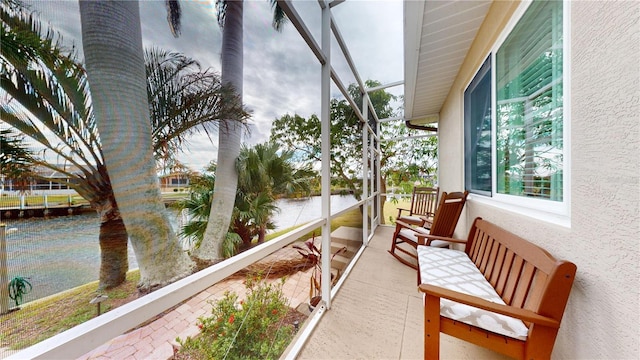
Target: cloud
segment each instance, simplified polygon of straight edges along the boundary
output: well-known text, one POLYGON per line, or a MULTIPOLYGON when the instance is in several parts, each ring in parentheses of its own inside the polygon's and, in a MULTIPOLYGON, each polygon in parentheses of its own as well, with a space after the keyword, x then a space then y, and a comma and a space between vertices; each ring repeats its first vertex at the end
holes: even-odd
MULTIPOLYGON (((287 114, 297 113, 304 117, 320 113, 320 77, 321 67, 316 58, 291 23, 286 23, 281 33, 271 28, 272 13, 268 0, 245 0, 244 13, 244 65, 243 100, 246 106, 253 111, 251 134, 245 137, 245 142, 251 144, 262 142, 268 139, 273 120, 287 114)), ((403 79, 402 0, 349 0, 332 8, 332 13, 349 48, 362 80, 373 79, 386 83, 403 79)), ((199 61, 203 67, 220 71, 220 53, 222 34, 217 22, 212 1, 202 0, 190 1, 182 0, 182 35, 175 39, 171 34, 167 22, 164 1, 140 1, 143 42, 144 46, 156 46, 169 50, 181 52, 199 61)), ((42 17, 50 21, 53 27, 61 31, 66 41, 75 43, 81 49, 81 36, 78 3, 74 1, 33 1, 26 1, 39 11, 42 17)), ((217 157, 217 134, 214 134, 214 144, 204 135, 194 136, 190 141, 189 149, 178 159, 196 170, 200 170, 217 157)), ((316 1, 295 1, 294 6, 320 45, 320 10, 316 1)), ((346 86, 355 81, 334 41, 332 48, 332 64, 346 86)), ((332 86, 332 96, 339 96, 338 89, 332 86)))

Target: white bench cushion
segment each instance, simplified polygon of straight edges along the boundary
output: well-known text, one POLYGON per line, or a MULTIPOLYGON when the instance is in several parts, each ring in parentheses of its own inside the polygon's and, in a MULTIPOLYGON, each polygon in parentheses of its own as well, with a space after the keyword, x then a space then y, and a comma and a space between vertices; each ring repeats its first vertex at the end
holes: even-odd
MULTIPOLYGON (((448 289, 471 295, 496 303, 505 304, 502 299, 480 271, 464 252, 455 250, 426 246, 418 246, 417 252, 422 283, 436 285, 448 289)), ((441 315, 451 319, 465 323, 496 333, 520 340, 526 340, 528 333, 528 329, 522 321, 518 319, 465 305, 441 298, 441 315)))
MULTIPOLYGON (((423 228, 416 228, 412 229, 404 228, 399 232, 399 235, 416 243, 418 243, 418 239, 416 235, 416 231, 425 234, 429 234, 429 231, 423 228)), ((430 246, 439 247, 447 247, 451 244, 449 242, 440 240, 433 240, 430 244, 430 246)))

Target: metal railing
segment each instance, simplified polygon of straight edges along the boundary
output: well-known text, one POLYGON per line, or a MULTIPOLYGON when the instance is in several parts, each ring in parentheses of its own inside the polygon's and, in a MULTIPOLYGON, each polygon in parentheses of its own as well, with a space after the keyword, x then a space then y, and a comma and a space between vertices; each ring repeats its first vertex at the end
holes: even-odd
POLYGON ((88 321, 12 355, 7 359, 28 359, 75 358, 83 355, 110 340, 136 327, 168 309, 203 291, 240 270, 254 263, 296 240, 303 235, 324 224, 325 220, 319 219, 306 224, 290 232, 196 273, 88 321))
MULTIPOLYGON (((63 332, 12 355, 6 359, 31 359, 76 358, 82 356, 109 341, 137 327, 165 311, 196 295, 237 272, 290 244, 317 228, 326 224, 326 219, 317 219, 278 237, 178 281, 63 332)), ((335 295, 362 253, 366 243, 371 238, 373 231, 367 232, 363 224, 363 244, 342 274, 341 278, 331 291, 331 298, 335 295)), ((296 344, 292 344, 286 356, 292 358, 302 348, 318 319, 310 318, 303 332, 295 338, 296 344)), ((336 217, 373 201, 376 196, 372 196, 336 213, 331 217, 336 217)), ((327 308, 322 303, 313 315, 320 317, 327 308)))

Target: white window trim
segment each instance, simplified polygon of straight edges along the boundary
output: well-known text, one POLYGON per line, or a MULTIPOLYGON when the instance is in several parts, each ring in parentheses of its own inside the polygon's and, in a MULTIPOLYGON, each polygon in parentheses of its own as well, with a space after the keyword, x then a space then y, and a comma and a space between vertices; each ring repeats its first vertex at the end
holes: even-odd
POLYGON ((571 132, 570 122, 571 112, 571 82, 570 76, 571 72, 570 63, 571 56, 570 31, 570 1, 563 1, 563 201, 559 202, 543 199, 528 198, 514 195, 500 194, 496 192, 497 186, 496 167, 497 153, 495 132, 496 126, 496 106, 492 105, 496 103, 496 84, 495 57, 498 50, 524 14, 533 1, 522 2, 511 18, 490 50, 491 57, 492 107, 491 111, 492 121, 492 197, 475 194, 470 194, 468 199, 472 202, 477 202, 510 212, 569 228, 571 227, 571 140, 570 136, 571 132))

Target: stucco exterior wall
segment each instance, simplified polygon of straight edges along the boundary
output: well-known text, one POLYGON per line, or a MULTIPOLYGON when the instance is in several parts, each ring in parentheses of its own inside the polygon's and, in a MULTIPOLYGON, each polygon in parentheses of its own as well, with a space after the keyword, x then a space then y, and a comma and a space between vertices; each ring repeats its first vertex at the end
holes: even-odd
MULTIPOLYGON (((570 133, 571 161, 570 227, 560 226, 498 208, 471 196, 457 230, 457 236, 465 233, 474 217, 481 216, 545 248, 556 257, 572 261, 578 266, 578 272, 552 356, 558 359, 640 359, 640 164, 640 42, 639 27, 640 3, 631 1, 615 2, 571 2, 571 83, 570 87, 571 117, 570 133)), ((444 192, 464 189, 463 128, 463 91, 486 56, 517 5, 512 2, 498 2, 493 5, 440 113, 440 185, 444 192)))

